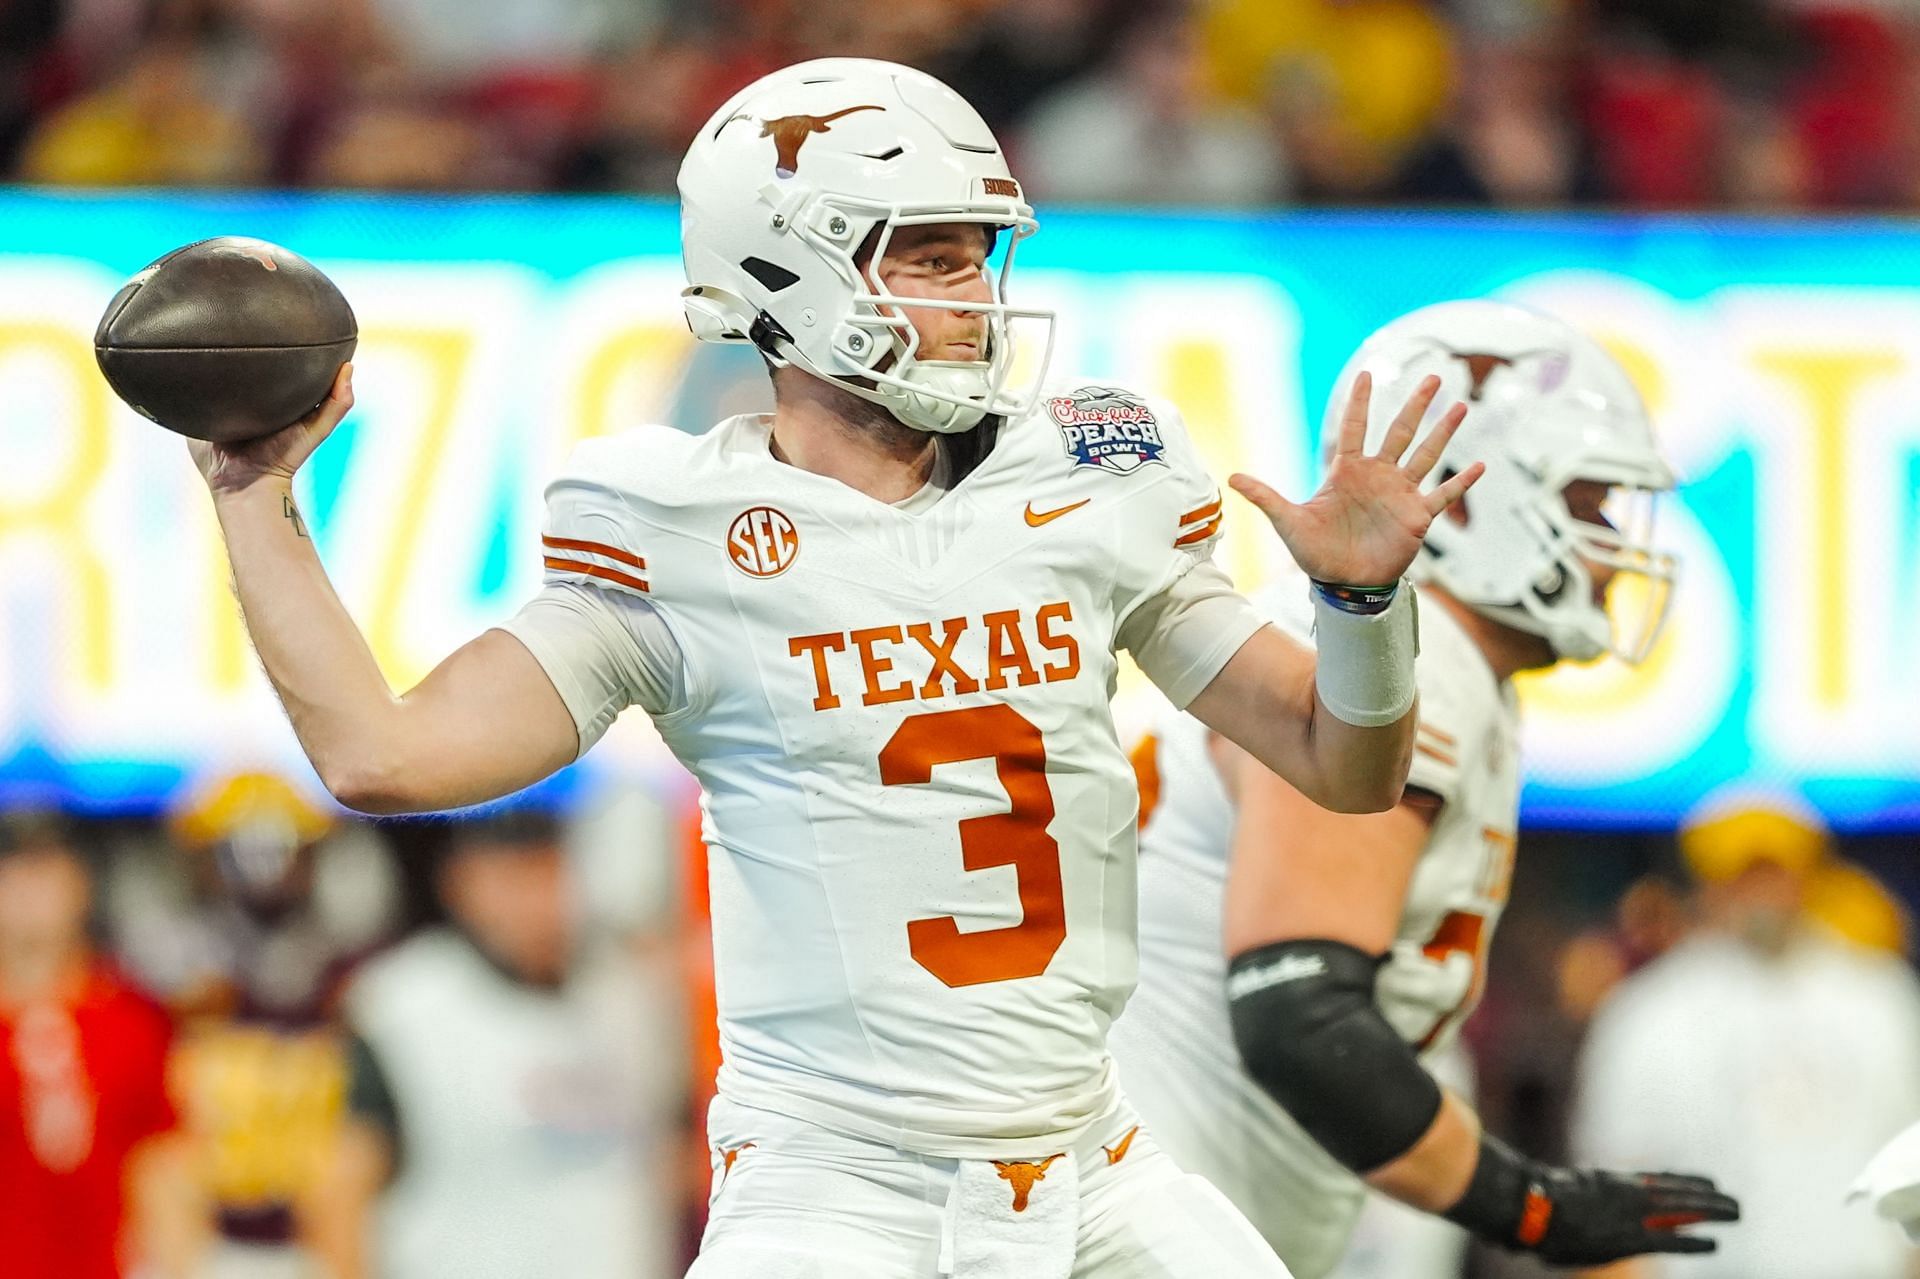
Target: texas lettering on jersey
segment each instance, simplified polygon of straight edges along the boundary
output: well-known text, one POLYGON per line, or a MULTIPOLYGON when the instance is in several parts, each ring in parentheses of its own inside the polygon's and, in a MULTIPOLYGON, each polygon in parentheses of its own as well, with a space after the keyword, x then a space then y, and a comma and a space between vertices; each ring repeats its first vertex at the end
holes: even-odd
POLYGON ((1073 610, 1067 601, 1044 604, 1035 610, 1009 609, 933 622, 920 621, 792 637, 788 642, 789 656, 809 659, 816 690, 812 703, 814 711, 832 711, 844 705, 834 677, 841 676, 838 688, 848 692, 860 684, 859 703, 869 707, 916 698, 923 700, 1073 679, 1081 670, 1080 645, 1071 627, 1073 610), (847 670, 857 658, 858 682, 847 670))

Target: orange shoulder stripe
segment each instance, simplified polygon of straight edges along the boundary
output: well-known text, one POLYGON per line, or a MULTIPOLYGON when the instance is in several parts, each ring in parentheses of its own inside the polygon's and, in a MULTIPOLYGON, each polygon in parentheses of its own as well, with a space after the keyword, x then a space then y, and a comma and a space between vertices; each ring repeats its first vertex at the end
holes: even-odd
POLYGON ((1450 767, 1458 767, 1458 762, 1457 758, 1423 741, 1416 739, 1415 748, 1418 752, 1450 767))
POLYGON ((1417 721, 1417 726, 1419 730, 1428 734, 1439 744, 1449 747, 1457 747, 1457 738, 1443 731, 1426 720, 1417 721))
POLYGON ((1180 547, 1206 540, 1219 530, 1223 517, 1216 515, 1206 523, 1190 530, 1175 539, 1173 546, 1180 547))
POLYGON ((626 564, 637 569, 646 569, 646 562, 643 558, 623 550, 602 543, 543 535, 541 543, 548 548, 596 554, 626 564))
POLYGON ((577 560, 549 556, 544 558, 546 568, 575 572, 617 583, 642 592, 649 592, 647 581, 618 570, 577 560))
POLYGON ((1210 503, 1182 515, 1179 522, 1182 526, 1200 520, 1209 520, 1220 512, 1222 505, 1222 498, 1217 495, 1210 503))

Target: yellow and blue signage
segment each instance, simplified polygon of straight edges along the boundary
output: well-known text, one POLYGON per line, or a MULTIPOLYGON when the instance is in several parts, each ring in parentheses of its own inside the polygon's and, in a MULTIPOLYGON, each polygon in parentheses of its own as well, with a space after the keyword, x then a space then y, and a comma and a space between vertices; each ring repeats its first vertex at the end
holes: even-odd
MULTIPOLYGON (((1449 297, 1495 295, 1551 309, 1591 332, 1623 360, 1644 391, 1683 483, 1657 531, 1683 561, 1673 620, 1650 662, 1634 670, 1610 662, 1526 681, 1529 821, 1606 826, 1662 825, 1720 782, 1756 775, 1798 786, 1843 829, 1920 827, 1920 233, 1897 223, 1385 214, 1221 217, 1042 211, 1043 231, 1023 247, 1013 298, 1060 310, 1054 370, 1173 400, 1218 475, 1245 468, 1296 494, 1313 485, 1321 404, 1343 362, 1368 331, 1405 310, 1449 297)), ((149 807, 201 768, 299 762, 298 751, 245 643, 209 505, 181 443, 116 402, 95 369, 89 336, 124 277, 171 247, 213 234, 248 234, 288 245, 333 275, 361 317, 354 414, 301 474, 305 511, 333 578, 395 685, 405 686, 538 588, 540 487, 574 441, 650 419, 693 430, 766 401, 764 376, 750 350, 694 346, 680 317, 676 211, 670 204, 619 199, 392 199, 340 196, 0 195, 0 655, 0 785, 49 783, 96 807, 149 807)), ((1249 586, 1273 566, 1276 540, 1243 505, 1220 554, 1249 586)), ((660 746, 643 723, 622 726, 581 768, 661 767, 660 746)))

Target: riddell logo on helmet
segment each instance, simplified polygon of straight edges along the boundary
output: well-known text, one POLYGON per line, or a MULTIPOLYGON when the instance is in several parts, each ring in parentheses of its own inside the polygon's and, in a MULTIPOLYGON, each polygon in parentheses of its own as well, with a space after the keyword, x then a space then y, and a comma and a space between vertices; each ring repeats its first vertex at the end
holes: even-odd
POLYGON ((797 529, 791 520, 775 508, 758 505, 743 512, 731 524, 727 539, 727 552, 733 563, 750 577, 765 578, 777 576, 789 569, 797 556, 800 542, 797 529))
MULTIPOLYGON (((885 109, 877 104, 864 104, 843 109, 825 116, 795 115, 760 121, 762 128, 760 136, 774 138, 776 145, 776 175, 781 178, 791 178, 797 174, 800 150, 811 135, 829 132, 831 123, 856 112, 885 109)), ((756 118, 743 112, 729 118, 726 123, 744 119, 751 120, 756 118)))

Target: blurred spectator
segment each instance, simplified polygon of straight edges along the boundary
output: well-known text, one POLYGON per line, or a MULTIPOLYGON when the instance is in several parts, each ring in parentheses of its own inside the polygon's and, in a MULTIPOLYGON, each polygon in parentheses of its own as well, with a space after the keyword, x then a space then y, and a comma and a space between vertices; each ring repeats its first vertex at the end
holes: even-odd
POLYGON ((1647 874, 1633 882, 1622 895, 1607 925, 1586 930, 1569 939, 1560 953, 1557 968, 1559 1009, 1574 1025, 1585 1026, 1621 980, 1672 949, 1686 936, 1692 925, 1688 905, 1672 882, 1660 875, 1647 874))
POLYGON ((1243 110, 1214 103, 1206 97, 1198 28, 1190 15, 1178 5, 1165 5, 1135 20, 1118 45, 1112 67, 1084 77, 1039 102, 1013 148, 1015 170, 1034 197, 1053 200, 1244 205, 1276 200, 1286 192, 1285 160, 1255 118, 1243 110))
POLYGON ((515 0, 511 3, 475 3, 471 0, 366 0, 378 35, 412 77, 437 88, 513 70, 552 69, 579 66, 594 56, 650 36, 662 17, 666 0, 515 0))
POLYGON ((1560 31, 1543 22, 1523 34, 1465 44, 1460 53, 1462 72, 1443 127, 1435 129, 1411 153, 1394 184, 1398 198, 1454 204, 1492 204, 1508 207, 1544 207, 1597 199, 1600 190, 1587 141, 1576 119, 1569 73, 1571 54, 1560 31))
POLYGON ((379 847, 355 829, 343 830, 288 783, 272 775, 244 773, 212 780, 190 792, 169 823, 176 858, 170 867, 130 864, 114 881, 123 950, 173 1006, 182 1025, 170 1072, 195 1173, 173 1205, 197 1239, 196 1274, 251 1279, 304 1274, 311 1265, 308 1204, 343 1112, 346 1072, 344 1044, 334 1024, 336 993, 354 960, 377 940, 392 917, 395 888, 379 847), (185 881, 151 878, 167 869, 185 871, 185 881))
POLYGON ((0 158, 25 180, 72 184, 293 184, 389 190, 581 189, 668 192, 690 133, 734 89, 775 66, 819 56, 880 57, 925 67, 956 85, 1010 144, 1021 179, 1042 197, 1162 204, 1404 200, 1528 207, 1583 204, 1767 210, 1920 205, 1920 16, 1906 0, 1051 0, 899 0, 876 6, 840 0, 547 0, 477 5, 439 0, 0 0, 0 158))
POLYGON ((61 820, 47 813, 0 813, 0 1273, 11 1279, 111 1279, 144 1264, 160 1274, 182 1275, 182 1241, 164 1232, 160 1198, 180 1180, 178 1149, 167 1133, 175 1123, 164 1085, 169 1028, 163 1011, 120 978, 93 950, 86 932, 92 893, 89 870, 61 820))
POLYGON ((775 65, 811 57, 865 57, 925 67, 938 61, 993 4, 974 0, 890 0, 883 4, 793 3, 785 6, 790 19, 775 65))
POLYGON ((1204 11, 1204 47, 1218 87, 1229 99, 1270 112, 1303 196, 1325 200, 1375 199, 1432 127, 1447 97, 1454 72, 1451 33, 1432 6, 1415 0, 1213 0, 1204 11))
POLYGON ((8 160, 18 147, 46 89, 38 81, 48 74, 48 65, 60 23, 61 7, 59 0, 0 0, 0 163, 8 160))
POLYGON ((27 135, 20 161, 20 175, 28 181, 59 184, 219 186, 258 182, 268 173, 269 151, 244 114, 219 102, 213 94, 200 48, 184 37, 167 36, 143 46, 126 68, 106 83, 52 112, 27 135))
POLYGON ((1081 73, 1105 61, 1126 6, 1119 0, 1026 0, 1022 3, 1002 4, 971 25, 948 56, 930 68, 970 102, 997 133, 1011 129, 1040 99, 1081 73))
POLYGON ((387 90, 365 93, 344 103, 320 131, 305 174, 313 186, 376 191, 464 191, 525 185, 528 175, 510 165, 511 155, 491 149, 491 140, 481 124, 452 104, 396 84, 387 90))
POLYGON ((714 52, 694 40, 678 40, 640 47, 607 61, 595 74, 597 108, 561 172, 561 180, 570 187, 592 190, 672 191, 679 166, 696 130, 724 101, 729 87, 714 52))
POLYGON ((1905 965, 1884 953, 1861 949, 1812 924, 1807 908, 1808 887, 1829 859, 1829 837, 1810 812, 1769 797, 1711 801, 1681 831, 1681 852, 1702 889, 1703 929, 1623 983, 1596 1017, 1582 1059, 1573 1139, 1582 1159, 1605 1164, 1676 1169, 1711 1175, 1743 1202, 1740 1227, 1718 1234, 1720 1250, 1711 1257, 1645 1261, 1620 1268, 1618 1275, 1745 1279, 1897 1279, 1910 1273, 1905 1248, 1895 1233, 1841 1201, 1850 1182, 1888 1135, 1920 1117, 1920 985, 1905 965))
POLYGON ((1809 918, 1841 938, 1862 947, 1904 957, 1911 953, 1912 922, 1909 910, 1874 877, 1858 866, 1830 856, 1810 877, 1805 895, 1809 918))
POLYGON ((677 1138, 648 1129, 644 1104, 650 1092, 682 1092, 681 1047, 645 1021, 651 994, 622 948, 589 945, 556 820, 537 811, 511 810, 456 827, 436 880, 451 925, 421 933, 371 964, 354 980, 347 1006, 352 1035, 349 1122, 336 1148, 320 1215, 326 1257, 337 1279, 535 1279, 539 1277, 646 1279, 677 1272, 671 1187, 679 1171, 677 1138))

